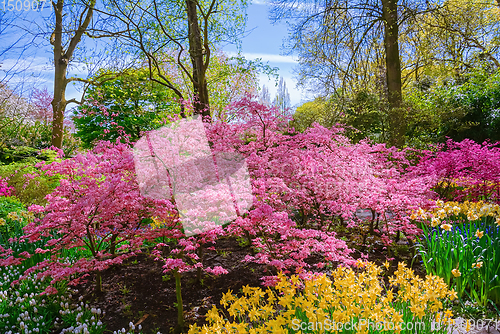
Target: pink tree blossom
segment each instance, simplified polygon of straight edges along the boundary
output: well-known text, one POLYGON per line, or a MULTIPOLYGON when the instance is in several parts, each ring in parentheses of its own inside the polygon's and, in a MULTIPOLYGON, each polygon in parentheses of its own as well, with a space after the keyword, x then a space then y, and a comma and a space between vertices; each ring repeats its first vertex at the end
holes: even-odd
POLYGON ((95 270, 98 274, 97 289, 101 287, 99 272, 113 264, 120 263, 126 258, 140 251, 144 240, 166 235, 171 236, 179 232, 174 229, 167 234, 168 229, 154 230, 147 228, 148 219, 152 217, 161 217, 171 225, 176 226, 174 208, 168 200, 154 200, 141 197, 135 177, 132 152, 126 144, 102 142, 92 150, 86 153, 80 153, 76 157, 49 164, 40 163, 38 167, 43 171, 59 174, 63 176, 58 187, 46 197, 48 203, 45 207, 35 206, 29 207, 32 211, 43 214, 43 218, 28 225, 25 229, 27 239, 32 242, 55 233, 54 237, 48 241, 46 245, 52 254, 51 258, 28 270, 26 274, 39 269, 45 269, 42 275, 52 277, 54 282, 78 273, 84 273, 95 270), (89 259, 83 258, 74 263, 69 263, 61 258, 63 250, 87 248, 93 256, 89 259))

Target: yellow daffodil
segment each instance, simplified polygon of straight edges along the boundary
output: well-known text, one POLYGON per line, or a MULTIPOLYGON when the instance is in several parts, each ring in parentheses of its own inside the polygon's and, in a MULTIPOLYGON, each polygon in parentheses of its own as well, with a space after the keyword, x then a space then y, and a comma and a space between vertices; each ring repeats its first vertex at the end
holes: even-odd
POLYGON ((19 218, 16 212, 10 212, 7 216, 8 219, 12 220, 17 221, 19 218))
POLYGON ((453 314, 451 310, 448 310, 444 311, 444 317, 446 318, 450 318, 454 315, 453 314))
POLYGON ((452 201, 448 202, 436 201, 434 209, 428 210, 424 210, 420 208, 410 216, 410 218, 419 217, 424 219, 431 218, 431 225, 434 227, 440 224, 440 221, 450 217, 454 219, 463 219, 458 215, 464 214, 469 221, 476 221, 482 218, 491 216, 494 217, 496 224, 500 225, 500 205, 493 203, 488 203, 483 201, 473 202, 466 201, 462 203, 452 201))
POLYGON ((448 296, 452 301, 458 298, 458 295, 456 291, 452 289, 453 290, 449 291, 448 296))
POLYGON ((450 231, 452 227, 450 224, 443 224, 442 223, 441 228, 447 231, 450 231))
POLYGON ((472 264, 472 268, 481 268, 483 264, 483 263, 484 262, 480 261, 476 263, 474 263, 472 264))
POLYGON ((484 232, 479 230, 477 230, 475 234, 476 237, 478 238, 482 238, 484 234, 484 232))
POLYGON ((461 276, 461 272, 457 269, 454 269, 451 271, 454 277, 457 277, 461 276))
POLYGON ((211 310, 207 312, 206 317, 206 319, 210 321, 215 322, 220 319, 220 317, 217 309, 215 305, 214 304, 211 310))
MULTIPOLYGON (((359 261, 359 268, 339 267, 332 272, 331 279, 325 274, 306 279, 302 279, 295 275, 289 277, 281 273, 278 274, 278 284, 273 288, 268 288, 265 293, 261 288, 243 287, 243 296, 239 298, 229 292, 223 295, 221 303, 227 312, 219 313, 215 307, 207 313, 206 318, 210 324, 202 327, 191 326, 189 333, 219 333, 223 327, 232 333, 287 333, 286 328, 293 328, 297 320, 297 312, 304 314, 311 323, 323 322, 327 319, 339 323, 347 323, 356 319, 371 319, 375 322, 393 322, 395 326, 394 332, 400 332, 404 312, 409 309, 414 317, 423 317, 429 314, 434 315, 443 309, 443 298, 456 298, 456 292, 448 289, 442 278, 435 276, 428 276, 424 279, 419 278, 414 272, 403 263, 399 263, 395 275, 389 278, 390 284, 396 287, 396 294, 391 287, 384 292, 380 276, 382 269, 371 262, 359 261), (229 319, 221 317, 222 313, 229 314, 229 319), (266 294, 271 298, 265 299, 266 294)), ((365 333, 367 328, 359 328, 359 333, 365 333)), ((389 262, 385 261, 384 266, 389 268, 389 262)))

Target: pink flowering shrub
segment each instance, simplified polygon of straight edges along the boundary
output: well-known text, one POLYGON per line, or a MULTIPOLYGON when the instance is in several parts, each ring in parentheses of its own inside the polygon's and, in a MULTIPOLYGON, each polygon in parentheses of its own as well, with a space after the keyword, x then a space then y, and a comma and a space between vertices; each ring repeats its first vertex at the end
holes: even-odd
MULTIPOLYGON (((252 245, 257 251, 255 255, 247 255, 243 261, 264 264, 273 269, 271 273, 283 272, 289 273, 293 270, 301 274, 311 267, 305 260, 314 255, 321 255, 321 260, 313 265, 317 268, 321 268, 328 262, 348 264, 354 263, 350 256, 351 251, 344 241, 337 239, 334 232, 325 232, 313 229, 297 228, 296 223, 290 219, 285 212, 275 212, 268 204, 258 203, 255 209, 250 212, 248 217, 240 218, 234 223, 228 227, 228 231, 240 235, 242 230, 252 236, 252 245)), ((266 280, 272 276, 262 278, 266 280)))
MULTIPOLYGON (((52 277, 53 282, 67 278, 74 274, 98 271, 97 289, 101 289, 99 272, 139 252, 145 240, 149 240, 162 236, 175 234, 175 230, 168 234, 166 229, 152 230, 145 227, 153 216, 162 218, 175 227, 174 208, 169 200, 154 200, 141 197, 134 173, 134 164, 132 152, 127 145, 101 142, 92 150, 84 154, 79 154, 73 158, 47 164, 38 164, 41 170, 50 173, 57 173, 63 176, 59 186, 46 197, 48 204, 44 207, 33 204, 29 209, 43 217, 25 227, 25 231, 27 240, 34 242, 43 237, 53 236, 45 245, 52 255, 49 259, 28 270, 25 275, 35 270, 44 269, 42 275, 52 277), (61 255, 63 250, 85 248, 93 255, 89 258, 82 258, 73 263, 68 263, 61 255)), ((40 248, 39 252, 48 252, 40 248)), ((78 282, 77 278, 72 283, 78 282)))
POLYGON ((187 237, 182 233, 178 234, 176 239, 168 244, 162 243, 158 243, 155 248, 151 253, 155 258, 155 260, 160 260, 164 262, 163 268, 165 273, 173 272, 177 272, 181 274, 188 271, 199 268, 215 275, 226 274, 226 270, 217 269, 203 266, 202 259, 202 250, 206 244, 214 244, 218 237, 224 233, 221 227, 218 227, 199 235, 187 237))
MULTIPOLYGON (((247 239, 254 252, 244 260, 267 265, 272 275, 280 271, 294 271, 307 276, 311 258, 315 258, 314 266, 320 268, 331 262, 352 265, 351 250, 337 235, 339 228, 349 231, 359 231, 366 228, 369 234, 377 235, 388 245, 402 235, 412 240, 420 231, 409 218, 411 211, 419 207, 427 207, 435 194, 430 190, 437 183, 460 176, 477 177, 483 176, 483 180, 494 181, 498 166, 493 162, 498 150, 468 143, 447 143, 457 149, 434 153, 395 149, 365 141, 354 144, 344 135, 341 127, 327 129, 317 124, 303 133, 297 133, 275 109, 245 98, 230 106, 226 114, 234 121, 206 123, 206 132, 213 154, 233 153, 245 156, 251 178, 253 203, 248 212, 238 215, 237 219, 224 227, 218 227, 187 237, 182 229, 174 198, 159 199, 145 198, 139 191, 131 148, 127 144, 102 142, 89 152, 70 159, 39 166, 43 173, 56 173, 63 176, 60 186, 47 197, 48 204, 44 207, 32 205, 31 210, 40 214, 41 219, 26 227, 27 237, 31 242, 55 232, 56 237, 38 252, 50 252, 51 257, 32 270, 44 268, 46 274, 58 280, 75 274, 104 269, 140 251, 144 241, 162 237, 170 238, 170 242, 158 244, 152 255, 164 262, 164 270, 178 275, 190 270, 204 271, 216 275, 226 273, 223 267, 206 268, 203 264, 203 250, 214 244, 221 235, 236 236, 247 239), (61 260, 62 249, 83 248, 90 250, 92 257, 69 264, 61 260), (368 224, 357 215, 363 210, 373 214, 368 224), (148 228, 152 218, 162 223, 159 228, 148 228), (472 162, 465 155, 476 154, 472 162), (409 158, 416 153, 420 160, 409 158), (463 159, 460 166, 452 164, 463 159), (479 165, 488 164, 488 168, 479 165)), ((206 191, 204 196, 214 196, 213 192, 206 191)), ((272 282, 272 277, 266 277, 266 282, 272 282)), ((190 184, 181 184, 188 189, 190 184)))
POLYGON ((229 229, 235 232, 257 237, 252 241, 257 249, 267 251, 251 258, 261 263, 268 262, 281 269, 292 264, 300 268, 304 265, 303 260, 322 249, 327 259, 332 258, 331 251, 339 255, 339 261, 348 260, 345 245, 341 241, 331 242, 335 235, 334 231, 339 224, 350 229, 361 223, 355 214, 360 210, 370 210, 383 219, 379 226, 373 226, 371 232, 380 234, 388 245, 394 236, 403 233, 410 239, 421 231, 409 220, 409 212, 414 208, 427 206, 432 178, 426 175, 411 175, 405 172, 409 164, 404 153, 381 145, 373 145, 366 141, 354 144, 342 134, 342 128, 327 129, 317 124, 303 133, 298 133, 288 127, 287 120, 276 117, 276 110, 246 98, 232 105, 233 116, 237 121, 230 124, 224 123, 213 124, 208 133, 215 150, 226 151, 236 151, 246 156, 250 171, 255 198, 254 209, 248 215, 237 220, 229 229), (329 240, 328 247, 308 248, 302 239, 329 240), (284 254, 275 254, 271 251, 269 235, 273 235, 278 244, 276 249, 284 254), (269 207, 264 215, 258 213, 266 203, 269 207), (294 248, 302 250, 300 256, 289 251, 294 248), (287 258, 292 254, 293 261, 287 258), (294 246, 289 248, 286 243, 294 246))
POLYGON ((14 189, 13 187, 9 187, 6 179, 0 178, 0 197, 4 196, 7 197, 12 196, 14 193, 14 189))
MULTIPOLYGON (((446 196, 485 196, 498 200, 500 153, 494 145, 479 145, 469 141, 458 143, 449 142, 435 151, 400 150, 365 141, 354 144, 344 135, 341 126, 328 129, 317 124, 302 133, 296 132, 276 108, 262 105, 246 97, 231 106, 226 113, 231 122, 214 121, 204 124, 213 158, 204 156, 197 161, 215 161, 224 154, 244 157, 249 170, 252 193, 248 212, 238 212, 235 220, 221 227, 206 217, 221 216, 221 206, 209 206, 219 194, 211 187, 202 188, 197 199, 207 205, 191 208, 204 226, 202 233, 186 236, 180 216, 187 214, 176 207, 181 198, 170 192, 173 182, 187 194, 198 187, 199 180, 209 179, 215 182, 225 175, 224 166, 218 166, 216 175, 201 163, 197 164, 198 177, 187 173, 160 176, 160 168, 145 172, 156 176, 155 198, 148 198, 141 194, 132 150, 129 144, 100 142, 90 151, 65 160, 39 164, 40 174, 61 176, 60 185, 46 197, 47 206, 32 205, 29 209, 39 217, 25 228, 25 239, 32 243, 51 237, 33 253, 48 256, 41 262, 27 271, 25 275, 38 270, 55 281, 70 278, 75 284, 89 272, 96 271, 98 290, 101 285, 99 272, 139 252, 146 242, 156 242, 160 237, 169 240, 157 244, 151 254, 163 264, 164 272, 174 274, 176 281, 179 324, 183 321, 182 299, 180 286, 182 273, 193 270, 218 275, 227 273, 227 268, 204 266, 203 250, 215 248, 219 236, 236 236, 246 240, 253 250, 244 260, 266 265, 270 275, 262 278, 265 284, 272 284, 278 271, 299 273, 303 278, 311 276, 311 269, 333 264, 353 265, 352 250, 338 236, 339 229, 355 235, 364 232, 361 244, 368 243, 366 235, 376 235, 388 246, 402 236, 411 240, 422 231, 409 219, 412 210, 429 207, 436 192, 454 182, 468 188, 462 193, 451 191, 446 196), (85 249, 92 255, 69 263, 62 255, 66 249, 85 249), (371 218, 367 221, 359 217, 361 212, 371 212, 371 218)), ((0 247, 0 263, 19 264, 32 254, 21 254, 16 259, 11 251, 0 247)), ((176 164, 166 153, 162 161, 169 165, 176 164)), ((151 157, 158 158, 161 153, 151 148, 151 157)), ((182 161, 184 168, 194 161, 182 161)), ((194 136, 191 142, 199 143, 194 136)), ((185 172, 191 169, 178 168, 185 172)))
POLYGON ((445 144, 436 145, 435 149, 423 152, 423 156, 417 166, 411 169, 413 174, 427 175, 435 179, 432 186, 442 199, 457 201, 469 200, 474 201, 482 200, 500 203, 500 148, 498 143, 494 144, 486 143, 480 144, 468 139, 459 142, 455 142, 449 139, 445 144))

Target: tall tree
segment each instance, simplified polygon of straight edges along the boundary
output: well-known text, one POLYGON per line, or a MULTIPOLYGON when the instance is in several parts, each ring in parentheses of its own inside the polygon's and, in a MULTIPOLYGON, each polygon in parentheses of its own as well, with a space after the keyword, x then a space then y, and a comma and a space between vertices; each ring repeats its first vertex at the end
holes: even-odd
MULTIPOLYGON (((105 61, 112 58, 103 58, 102 46, 94 48, 92 53, 88 52, 90 46, 84 39, 88 33, 109 22, 109 17, 104 17, 96 14, 96 9, 101 4, 94 0, 56 0, 45 3, 45 7, 38 7, 39 13, 26 12, 22 14, 12 12, 8 15, 14 15, 16 20, 15 28, 17 32, 26 34, 29 38, 21 43, 26 48, 30 48, 38 57, 42 57, 44 52, 50 52, 52 56, 54 75, 52 107, 53 111, 52 134, 52 144, 57 147, 62 147, 64 128, 64 115, 68 104, 82 102, 76 99, 66 100, 66 89, 71 82, 80 82, 88 85, 91 81, 71 74, 71 70, 80 65, 84 65, 90 75, 97 62, 101 67, 105 61)), ((9 41, 10 46, 17 41, 9 41)), ((37 4, 34 2, 29 5, 37 4)))
POLYGON ((117 36, 126 48, 138 56, 143 58, 150 68, 150 79, 164 85, 174 91, 180 100, 192 99, 195 112, 204 116, 211 116, 207 77, 207 72, 210 66, 211 54, 215 44, 222 41, 237 42, 246 21, 245 9, 247 5, 246 0, 211 0, 207 1, 197 0, 174 1, 154 0, 147 2, 140 2, 129 0, 108 0, 108 13, 116 19, 117 24, 102 31, 101 34, 107 35, 111 32, 117 36), (187 97, 180 88, 168 75, 166 68, 173 65, 177 66, 183 71, 193 88, 193 96, 187 97))
POLYGON ((53 45, 54 69, 54 97, 52 103, 53 112, 52 143, 55 147, 61 148, 63 139, 63 130, 64 114, 68 102, 65 97, 67 85, 74 79, 67 77, 68 66, 77 46, 80 42, 85 31, 88 29, 92 19, 96 0, 90 0, 90 2, 84 2, 80 3, 80 14, 78 19, 73 18, 76 28, 71 34, 65 34, 67 28, 62 21, 68 9, 65 5, 65 0, 59 0, 52 4, 54 9, 55 21, 55 25, 49 41, 53 45))
POLYGON ((399 147, 404 146, 406 127, 405 116, 401 108, 402 100, 401 64, 400 60, 399 43, 398 0, 382 0, 382 16, 384 24, 384 37, 385 59, 386 71, 387 91, 387 95, 389 106, 389 117, 391 132, 389 139, 389 143, 399 147))
POLYGON ((268 106, 272 105, 271 104, 271 99, 269 90, 267 86, 263 84, 262 89, 260 95, 260 102, 265 105, 268 106))
POLYGON ((399 45, 399 28, 407 19, 432 9, 428 2, 422 3, 409 0, 330 0, 326 1, 276 0, 273 4, 272 18, 276 20, 287 19, 292 22, 291 50, 299 54, 301 84, 310 84, 326 93, 343 95, 350 89, 353 95, 360 89, 376 85, 376 76, 372 74, 380 66, 385 67, 386 96, 392 121, 390 143, 401 147, 404 143, 405 118, 401 106, 402 100, 401 85, 401 63, 399 45))
POLYGON ((291 106, 290 99, 290 95, 286 86, 286 82, 284 80, 281 76, 278 85, 278 89, 273 104, 279 108, 281 112, 285 113, 289 110, 291 106))

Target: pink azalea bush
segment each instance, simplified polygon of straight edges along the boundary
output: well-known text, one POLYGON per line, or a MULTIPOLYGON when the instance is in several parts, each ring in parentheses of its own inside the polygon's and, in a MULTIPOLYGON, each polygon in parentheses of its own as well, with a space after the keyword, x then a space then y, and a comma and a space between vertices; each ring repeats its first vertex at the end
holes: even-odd
POLYGON ((444 144, 439 144, 432 150, 423 151, 420 163, 411 170, 413 174, 427 175, 435 179, 433 186, 443 199, 458 201, 468 200, 473 201, 482 200, 500 203, 500 150, 499 143, 487 143, 479 144, 469 139, 466 139, 460 142, 455 142, 450 139, 444 144))
POLYGON ((14 193, 14 188, 9 186, 6 179, 0 178, 0 197, 4 196, 7 197, 12 196, 14 193))
POLYGON ((256 255, 247 257, 248 261, 268 264, 280 270, 294 267, 300 271, 308 266, 305 260, 313 254, 322 254, 326 262, 335 261, 350 263, 349 250, 344 242, 337 239, 334 231, 339 224, 347 228, 356 226, 360 222, 355 213, 360 209, 371 210, 384 220, 373 232, 379 233, 388 245, 394 236, 401 232, 411 239, 421 231, 409 220, 409 212, 418 207, 425 207, 433 194, 429 191, 432 177, 405 173, 409 163, 404 153, 382 145, 374 145, 365 141, 355 145, 342 134, 343 128, 327 129, 317 124, 303 133, 298 133, 288 127, 287 120, 279 118, 275 109, 260 104, 248 98, 232 105, 233 116, 236 121, 232 123, 218 123, 210 126, 209 134, 214 150, 238 152, 245 155, 250 171, 255 198, 254 207, 248 215, 238 218, 227 230, 237 235, 246 235, 259 251, 256 255))
MULTIPOLYGON (((95 271, 99 272, 139 252, 144 242, 166 234, 167 230, 152 230, 145 227, 152 216, 161 217, 175 226, 172 203, 167 200, 154 200, 142 197, 135 178, 133 156, 128 145, 118 143, 100 142, 94 149, 84 154, 80 153, 76 157, 48 164, 41 163, 37 166, 46 173, 57 173, 63 176, 58 187, 50 194, 46 196, 48 203, 45 207, 33 205, 28 209, 42 217, 25 227, 26 239, 33 243, 43 237, 53 236, 45 245, 46 249, 37 249, 37 252, 50 252, 53 256, 30 269, 24 274, 43 269, 40 275, 52 277, 53 282, 68 278, 74 274, 95 271), (91 254, 91 258, 80 258, 74 263, 69 263, 61 256, 65 250, 86 248, 91 254)), ((100 280, 98 276, 97 287, 100 288, 100 280)), ((81 277, 71 282, 76 284, 81 277)), ((175 234, 175 230, 168 235, 175 234)))
MULTIPOLYGON (((419 207, 429 207, 434 194, 431 189, 440 180, 466 176, 494 180, 499 171, 493 161, 499 150, 470 143, 448 143, 449 150, 439 152, 402 150, 364 141, 354 144, 344 135, 341 126, 328 129, 316 124, 303 133, 296 132, 276 108, 266 106, 245 97, 226 110, 231 122, 216 121, 205 124, 207 137, 214 155, 225 153, 241 154, 245 157, 251 177, 253 203, 248 212, 239 214, 233 222, 223 228, 217 227, 193 236, 186 236, 181 225, 174 198, 145 198, 139 191, 131 146, 121 143, 100 142, 92 151, 62 161, 39 165, 42 172, 63 174, 60 186, 47 197, 48 204, 44 207, 32 205, 31 210, 39 214, 40 219, 26 227, 26 238, 31 242, 55 232, 55 237, 37 252, 50 252, 51 258, 29 270, 44 269, 44 273, 56 281, 76 274, 102 270, 140 251, 145 242, 160 237, 169 238, 171 242, 158 244, 152 255, 164 262, 164 271, 179 274, 193 269, 217 275, 227 273, 223 267, 205 268, 203 262, 203 249, 212 249, 220 236, 235 236, 247 239, 254 252, 244 260, 267 265, 271 275, 283 270, 309 276, 311 256, 320 259, 313 264, 318 269, 329 263, 353 264, 352 251, 335 233, 339 227, 349 230, 364 224, 357 214, 361 210, 372 212, 373 218, 370 223, 370 233, 378 234, 388 246, 402 234, 410 240, 421 232, 409 218, 411 211, 419 207), (61 258, 63 249, 78 249, 87 248, 93 256, 69 263, 61 258), (149 228, 151 218, 163 222, 160 228, 149 228), (451 164, 462 159, 463 167, 451 164), (475 159, 466 158, 474 152, 475 159)), ((270 276, 265 278, 266 282, 273 282, 270 276)), ((208 190, 205 196, 215 196, 208 190)))

